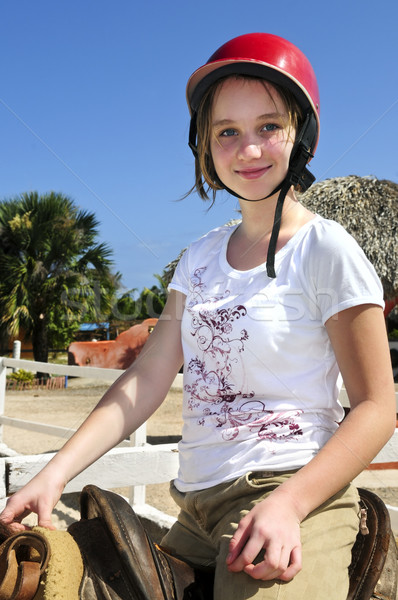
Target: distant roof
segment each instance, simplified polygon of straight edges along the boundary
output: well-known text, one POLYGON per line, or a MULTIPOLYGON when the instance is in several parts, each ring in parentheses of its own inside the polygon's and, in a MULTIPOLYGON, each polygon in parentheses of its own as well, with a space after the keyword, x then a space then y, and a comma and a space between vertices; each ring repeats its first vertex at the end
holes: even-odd
POLYGON ((80 325, 79 330, 82 331, 94 331, 100 329, 109 329, 109 322, 103 322, 101 323, 84 323, 80 325))

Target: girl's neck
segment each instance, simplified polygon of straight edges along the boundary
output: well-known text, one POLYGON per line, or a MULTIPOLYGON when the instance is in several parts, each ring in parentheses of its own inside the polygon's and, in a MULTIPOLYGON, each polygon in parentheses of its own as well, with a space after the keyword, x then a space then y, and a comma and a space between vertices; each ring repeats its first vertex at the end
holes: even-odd
MULTIPOLYGON (((240 201, 240 205, 242 217, 241 232, 247 238, 252 240, 261 235, 261 237, 270 237, 274 221, 274 215, 279 193, 276 193, 273 197, 256 202, 240 201)), ((311 214, 298 201, 292 188, 287 194, 284 201, 281 226, 281 231, 294 229, 296 225, 298 230, 301 226, 301 221, 306 215, 311 214)))
MULTIPOLYGON (((277 194, 276 197, 257 202, 240 201, 242 216, 242 222, 231 237, 228 245, 227 258, 231 266, 239 270, 247 270, 255 267, 265 262, 270 238, 274 221, 274 216, 277 199, 277 194)), ((276 251, 280 250, 302 226, 314 218, 314 214, 298 202, 292 189, 287 195, 284 202, 281 224, 276 251)))

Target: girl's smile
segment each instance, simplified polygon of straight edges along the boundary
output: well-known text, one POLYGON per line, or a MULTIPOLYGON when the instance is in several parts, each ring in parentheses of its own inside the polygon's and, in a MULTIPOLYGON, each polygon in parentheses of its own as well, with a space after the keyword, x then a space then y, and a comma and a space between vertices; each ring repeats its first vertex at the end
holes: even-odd
POLYGON ((289 125, 289 118, 281 97, 273 86, 256 80, 229 78, 220 87, 215 96, 212 111, 212 126, 211 151, 214 164, 218 176, 225 185, 243 197, 252 200, 258 200, 268 195, 284 178, 287 172, 295 132, 289 125))
POLYGON ((263 168, 243 168, 236 171, 236 173, 240 175, 242 177, 248 179, 256 179, 260 177, 268 171, 271 167, 265 167, 263 168))

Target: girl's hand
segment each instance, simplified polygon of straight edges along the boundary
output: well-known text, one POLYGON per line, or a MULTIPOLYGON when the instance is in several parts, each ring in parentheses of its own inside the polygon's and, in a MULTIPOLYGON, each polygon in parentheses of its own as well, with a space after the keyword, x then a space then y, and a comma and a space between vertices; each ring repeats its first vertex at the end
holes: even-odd
POLYGON ((64 486, 54 479, 47 478, 42 471, 26 485, 8 499, 6 506, 0 515, 0 525, 11 535, 31 528, 21 523, 21 521, 32 512, 38 514, 38 525, 50 529, 55 529, 52 523, 51 516, 52 511, 61 496, 64 486))
POLYGON ((233 572, 243 571, 255 579, 264 580, 279 579, 283 581, 290 581, 301 569, 302 563, 300 533, 300 520, 292 504, 287 501, 279 495, 274 497, 273 494, 255 506, 240 522, 236 531, 231 540, 227 560, 228 569, 233 572), (265 550, 264 557, 261 562, 254 564, 256 558, 263 549, 265 550))

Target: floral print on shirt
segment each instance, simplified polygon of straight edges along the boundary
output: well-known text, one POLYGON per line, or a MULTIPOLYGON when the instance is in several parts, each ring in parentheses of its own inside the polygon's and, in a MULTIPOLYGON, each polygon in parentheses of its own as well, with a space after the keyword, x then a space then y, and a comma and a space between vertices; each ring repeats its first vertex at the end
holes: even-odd
POLYGON ((291 440, 303 434, 294 417, 301 416, 302 410, 276 412, 266 409, 265 399, 256 399, 255 391, 245 390, 245 373, 243 356, 245 345, 249 338, 248 332, 243 326, 247 311, 244 305, 238 304, 229 308, 221 307, 221 301, 227 299, 230 291, 226 290, 219 296, 207 297, 202 277, 207 268, 203 267, 196 270, 191 278, 191 286, 187 308, 191 318, 191 335, 195 338, 198 351, 197 355, 189 361, 187 368, 191 383, 183 386, 188 398, 188 409, 197 411, 201 414, 197 422, 200 427, 211 423, 214 428, 219 428, 223 439, 228 441, 254 433, 258 439, 273 441, 291 440), (237 381, 241 382, 241 387, 237 387, 237 381), (220 303, 220 309, 215 306, 220 303))

